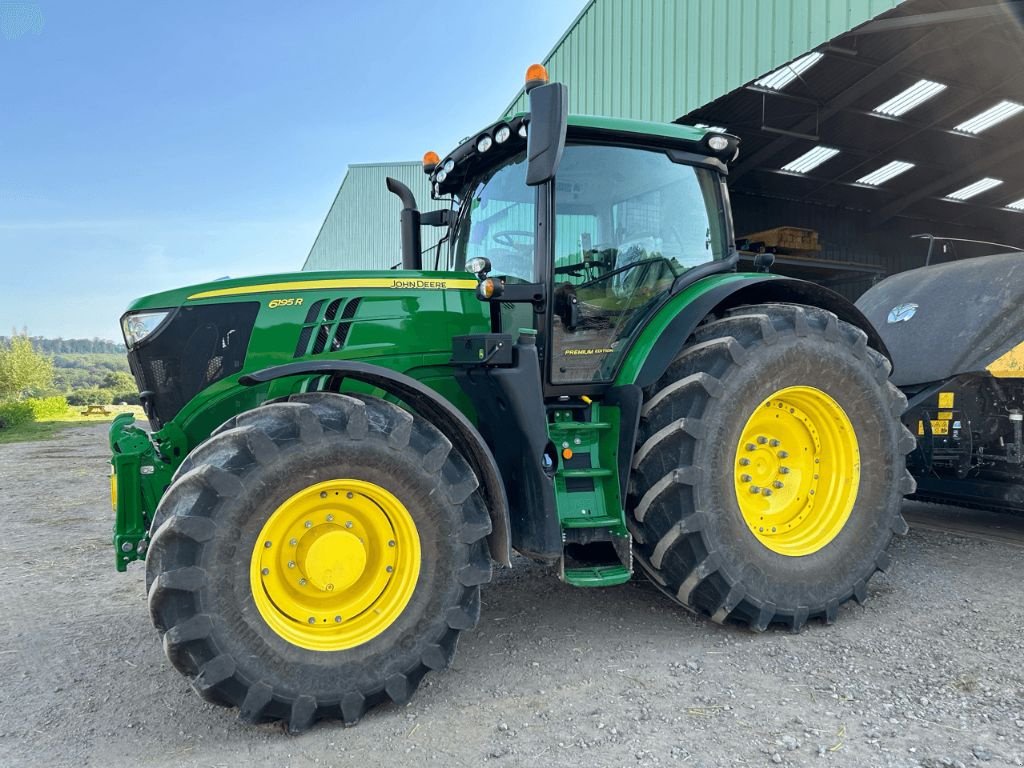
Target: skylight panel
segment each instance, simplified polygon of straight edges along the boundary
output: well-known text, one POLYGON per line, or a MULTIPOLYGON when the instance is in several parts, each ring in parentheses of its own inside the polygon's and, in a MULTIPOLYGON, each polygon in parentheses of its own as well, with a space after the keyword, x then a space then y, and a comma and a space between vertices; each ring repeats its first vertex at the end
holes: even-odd
POLYGON ((772 90, 780 90, 808 70, 824 57, 822 53, 812 52, 793 61, 777 69, 759 80, 755 81, 755 85, 772 90))
POLYGON ((1024 197, 1018 200, 1010 203, 1006 205, 1007 208, 1015 210, 1024 212, 1024 197))
POLYGON ((1024 105, 1014 102, 1003 100, 994 106, 967 120, 955 126, 954 130, 975 135, 1011 117, 1024 110, 1024 105))
POLYGON ((876 113, 893 117, 899 117, 945 90, 947 85, 923 79, 873 109, 876 113))
POLYGON ((993 178, 987 177, 946 195, 946 199, 961 201, 969 199, 979 194, 995 187, 1003 183, 1003 181, 993 178))
POLYGON ((902 161, 892 161, 884 166, 858 179, 855 183, 873 186, 878 186, 884 183, 914 167, 915 164, 902 161))
POLYGON ((796 173, 805 173, 819 166, 839 153, 838 149, 822 146, 817 146, 783 166, 780 170, 796 173))

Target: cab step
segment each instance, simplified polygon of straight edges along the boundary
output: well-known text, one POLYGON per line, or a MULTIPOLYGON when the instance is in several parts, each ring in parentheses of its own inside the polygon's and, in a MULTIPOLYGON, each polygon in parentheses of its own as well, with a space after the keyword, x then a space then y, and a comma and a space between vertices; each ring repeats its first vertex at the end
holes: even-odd
POLYGON ((631 577, 631 571, 622 564, 605 565, 569 568, 564 570, 564 581, 573 586, 586 588, 599 587, 606 587, 620 585, 629 581, 631 577))

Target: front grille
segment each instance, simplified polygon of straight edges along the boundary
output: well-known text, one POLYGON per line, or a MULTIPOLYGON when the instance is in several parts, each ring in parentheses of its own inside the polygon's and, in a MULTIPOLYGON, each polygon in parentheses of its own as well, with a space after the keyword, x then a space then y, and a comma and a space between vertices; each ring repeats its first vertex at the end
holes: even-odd
POLYGON ((241 370, 259 307, 259 302, 183 307, 154 335, 145 339, 128 353, 129 364, 141 392, 153 392, 149 404, 148 413, 154 429, 158 429, 175 417, 185 404, 206 387, 241 370))
POLYGON ((321 319, 320 312, 326 301, 320 300, 311 305, 306 317, 304 325, 300 331, 294 354, 295 358, 338 351, 344 346, 352 321, 361 302, 360 296, 349 300, 338 298, 327 304, 321 319))

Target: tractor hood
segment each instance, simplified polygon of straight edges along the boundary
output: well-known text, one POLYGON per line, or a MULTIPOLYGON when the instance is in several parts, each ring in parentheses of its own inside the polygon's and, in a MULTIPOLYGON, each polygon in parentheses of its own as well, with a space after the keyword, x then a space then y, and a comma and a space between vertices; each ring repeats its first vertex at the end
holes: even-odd
POLYGON ((488 310, 474 295, 478 280, 468 273, 387 270, 372 272, 303 272, 215 281, 162 292, 136 300, 122 318, 130 365, 154 429, 159 429, 182 413, 185 419, 221 390, 231 398, 237 378, 249 372, 301 360, 330 358, 372 360, 402 371, 421 364, 446 364, 451 355, 451 337, 489 326, 488 310))
POLYGON ((179 307, 187 303, 234 297, 250 297, 262 294, 300 296, 306 292, 340 289, 359 291, 363 289, 414 290, 475 289, 478 280, 468 273, 386 270, 382 271, 368 271, 294 272, 217 280, 173 289, 145 296, 135 300, 128 306, 128 312, 179 307))
POLYGON ((983 371, 1024 340, 1024 253, 1014 252, 945 263, 911 270, 889 277, 862 295, 856 304, 876 328, 891 354, 894 367, 893 382, 900 387, 942 381, 958 374, 983 371))

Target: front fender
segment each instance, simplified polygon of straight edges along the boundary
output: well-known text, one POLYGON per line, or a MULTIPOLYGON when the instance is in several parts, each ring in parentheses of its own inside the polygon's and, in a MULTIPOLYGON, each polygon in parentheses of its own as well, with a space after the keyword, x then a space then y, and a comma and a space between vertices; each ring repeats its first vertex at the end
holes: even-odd
POLYGON ((643 328, 629 352, 616 378, 616 386, 636 385, 647 388, 657 382, 683 348, 700 323, 709 316, 737 306, 765 303, 791 303, 819 307, 833 312, 838 318, 863 330, 868 335, 868 345, 889 358, 889 354, 881 338, 873 326, 855 305, 834 291, 806 281, 769 274, 729 273, 706 277, 686 287, 671 297, 643 328))
POLYGON ((244 386, 253 386, 290 376, 324 375, 334 377, 339 385, 342 379, 350 379, 366 383, 399 399, 415 413, 427 419, 449 439, 453 445, 470 464, 481 484, 492 525, 488 540, 491 556, 497 562, 507 567, 511 566, 509 507, 503 483, 494 457, 477 429, 458 409, 432 389, 411 377, 384 367, 363 362, 340 360, 319 360, 278 365, 244 375, 238 381, 244 386))

